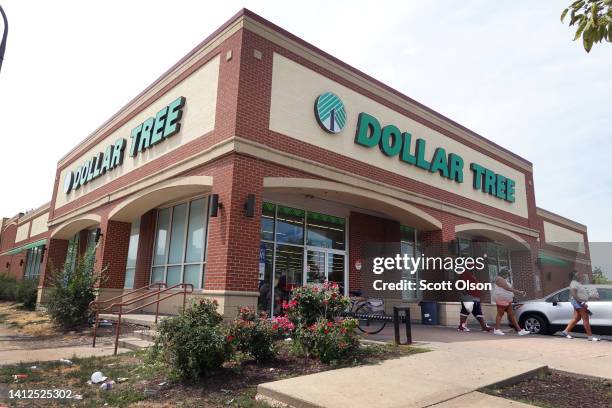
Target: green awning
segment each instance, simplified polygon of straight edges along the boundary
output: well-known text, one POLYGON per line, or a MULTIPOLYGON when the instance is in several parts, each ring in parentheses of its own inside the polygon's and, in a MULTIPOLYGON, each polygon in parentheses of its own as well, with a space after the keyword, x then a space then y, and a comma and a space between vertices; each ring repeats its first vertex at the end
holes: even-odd
POLYGON ((40 246, 46 244, 46 239, 40 239, 42 240, 35 241, 19 247, 16 247, 12 249, 1 254, 0 255, 13 255, 32 248, 40 246))
POLYGON ((538 258, 540 262, 544 264, 548 264, 562 267, 566 267, 569 266, 569 262, 551 255, 546 254, 543 252, 539 252, 538 258))

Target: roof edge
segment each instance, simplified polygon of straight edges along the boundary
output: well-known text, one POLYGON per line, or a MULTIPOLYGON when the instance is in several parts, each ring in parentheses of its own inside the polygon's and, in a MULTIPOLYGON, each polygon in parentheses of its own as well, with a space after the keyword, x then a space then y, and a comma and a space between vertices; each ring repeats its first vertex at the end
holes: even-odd
POLYGON ((389 86, 367 74, 335 57, 248 9, 242 8, 222 25, 198 44, 182 58, 163 73, 147 87, 119 109, 85 138, 71 149, 58 160, 58 167, 62 165, 72 154, 83 146, 89 143, 106 127, 122 113, 133 105, 141 98, 210 42, 242 17, 247 17, 265 26, 301 46, 310 50, 360 77, 364 80, 432 115, 438 119, 458 129, 521 162, 529 168, 533 168, 533 163, 519 155, 458 123, 429 107, 411 98, 405 94, 389 86))
POLYGON ((586 225, 575 221, 540 207, 536 207, 536 214, 541 217, 550 220, 555 221, 561 224, 575 228, 584 232, 587 232, 588 228, 586 225))

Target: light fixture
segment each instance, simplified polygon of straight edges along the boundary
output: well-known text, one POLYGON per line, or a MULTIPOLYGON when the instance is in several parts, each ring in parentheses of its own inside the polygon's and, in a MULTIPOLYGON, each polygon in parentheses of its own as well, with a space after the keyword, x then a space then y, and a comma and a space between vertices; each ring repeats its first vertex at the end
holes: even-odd
POLYGON ((103 234, 101 230, 101 228, 96 228, 95 233, 95 243, 97 244, 102 236, 103 236, 103 234))
POLYGON ((223 204, 219 202, 219 195, 217 194, 211 194, 209 200, 209 216, 212 217, 217 217, 218 215, 218 210, 223 208, 223 204))
POLYGON ((244 206, 245 210, 245 216, 248 217, 254 217, 255 213, 255 195, 253 194, 247 194, 247 199, 244 206))

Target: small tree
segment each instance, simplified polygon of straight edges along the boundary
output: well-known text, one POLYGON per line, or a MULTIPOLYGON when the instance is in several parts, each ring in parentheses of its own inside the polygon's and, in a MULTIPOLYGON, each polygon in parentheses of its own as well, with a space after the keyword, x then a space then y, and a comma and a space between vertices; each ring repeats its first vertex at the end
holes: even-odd
POLYGON ((612 0, 576 0, 561 13, 561 22, 564 22, 565 17, 570 13, 569 26, 577 25, 574 41, 582 37, 584 49, 589 53, 594 43, 599 43, 603 41, 612 42, 612 0))
POLYGON ((599 266, 598 266, 593 269, 592 275, 593 277, 593 283, 596 284, 611 284, 612 282, 611 280, 606 277, 601 267, 599 266))
POLYGON ((74 267, 67 262, 62 270, 56 270, 52 267, 52 280, 51 284, 52 292, 47 308, 51 319, 64 331, 79 329, 86 324, 90 316, 89 304, 96 298, 95 284, 101 281, 102 272, 94 273, 95 253, 95 248, 88 251, 82 256, 78 256, 74 267))
POLYGON ((222 365, 232 354, 232 347, 227 340, 222 316, 217 312, 217 302, 203 299, 194 303, 180 315, 162 320, 158 327, 159 334, 156 339, 155 346, 150 350, 150 355, 153 360, 159 358, 171 367, 176 375, 184 381, 195 381, 216 370, 220 369, 222 365))

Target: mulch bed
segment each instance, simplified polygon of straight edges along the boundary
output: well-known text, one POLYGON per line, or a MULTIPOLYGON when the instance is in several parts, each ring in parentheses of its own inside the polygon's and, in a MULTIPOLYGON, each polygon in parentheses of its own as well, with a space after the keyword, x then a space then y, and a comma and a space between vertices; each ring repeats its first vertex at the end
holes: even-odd
MULTIPOLYGON (((142 402, 137 406, 157 406, 156 403, 163 404, 169 401, 187 401, 199 407, 242 406, 252 406, 247 401, 255 395, 257 384, 336 369, 343 366, 330 366, 322 363, 316 359, 297 357, 291 353, 287 347, 281 347, 276 361, 258 364, 253 361, 226 364, 222 370, 207 377, 196 384, 184 384, 176 383, 169 386, 159 386, 159 381, 163 381, 163 375, 159 377, 140 384, 141 388, 153 389, 157 391, 155 395, 147 399, 146 403, 142 402)), ((375 364, 388 359, 400 357, 422 351, 408 347, 390 347, 385 347, 384 353, 369 354, 363 353, 353 363, 354 365, 375 364)), ((265 404, 254 404, 254 406, 268 406, 265 404)))
POLYGON ((612 382, 602 379, 587 378, 554 371, 549 373, 505 387, 484 390, 489 394, 505 398, 524 402, 544 407, 565 408, 585 407, 594 408, 607 408, 612 407, 612 382))

